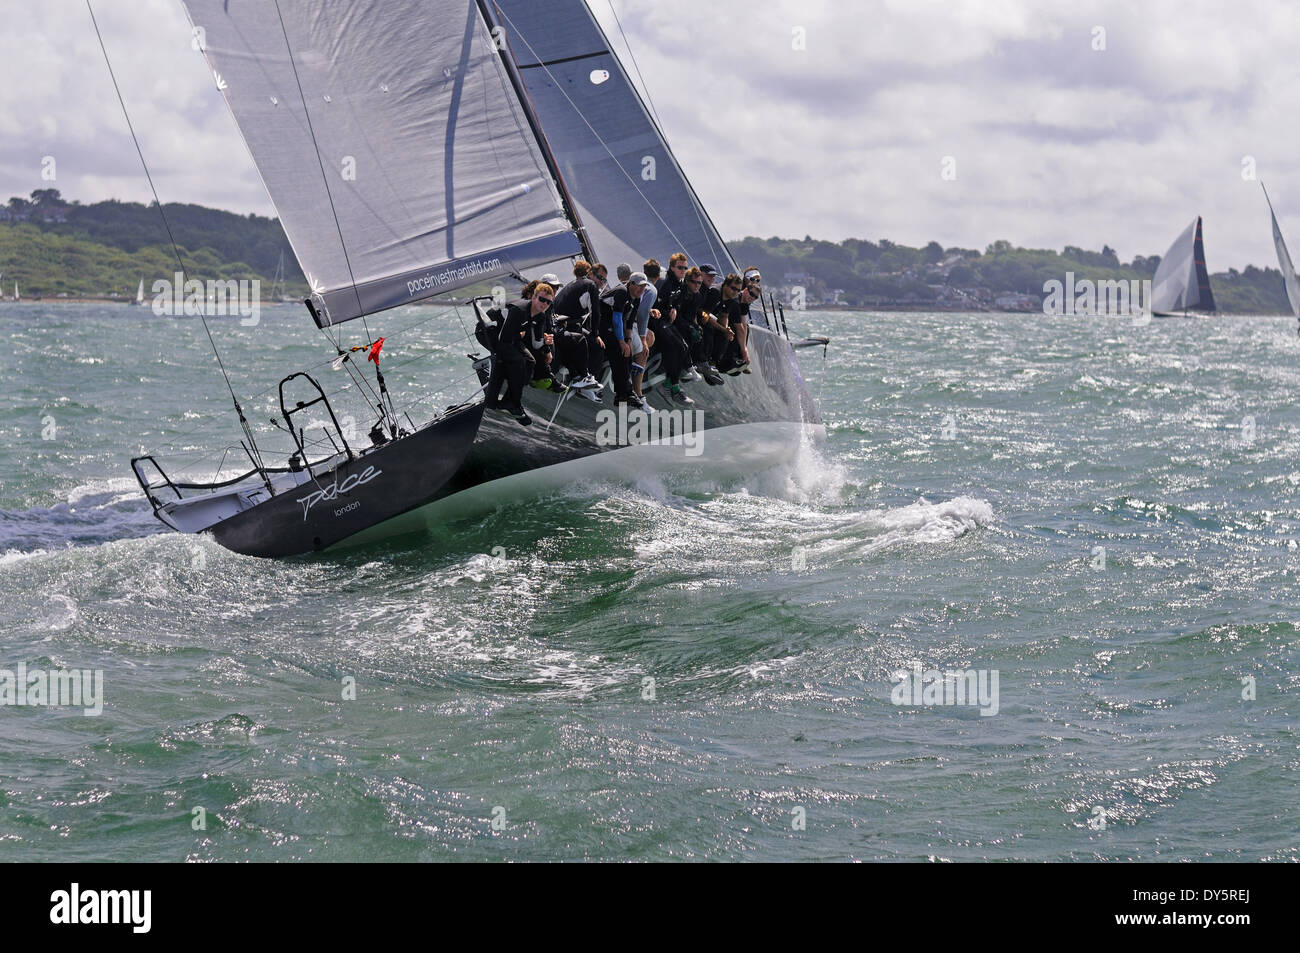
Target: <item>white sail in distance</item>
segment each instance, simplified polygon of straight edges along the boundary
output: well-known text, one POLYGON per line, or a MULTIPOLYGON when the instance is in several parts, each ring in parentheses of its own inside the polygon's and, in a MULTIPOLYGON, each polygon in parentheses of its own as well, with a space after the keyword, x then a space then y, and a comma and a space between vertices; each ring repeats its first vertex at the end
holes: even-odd
POLYGON ((1294 316, 1300 317, 1300 282, 1297 278, 1296 272, 1284 240, 1270 200, 1265 189, 1264 193, 1269 207, 1273 239, 1280 269, 1283 275, 1286 294, 1294 316))
POLYGON ((1215 305, 1205 264, 1201 229, 1202 221, 1199 215, 1175 240, 1161 260, 1153 279, 1151 309, 1153 313, 1166 314, 1189 310, 1214 311, 1215 305))

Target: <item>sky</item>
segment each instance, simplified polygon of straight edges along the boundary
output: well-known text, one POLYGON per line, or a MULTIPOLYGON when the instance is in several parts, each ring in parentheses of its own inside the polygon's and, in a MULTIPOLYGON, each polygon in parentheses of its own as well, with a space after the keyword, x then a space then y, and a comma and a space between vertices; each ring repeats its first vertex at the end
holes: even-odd
MULTIPOLYGON (((1122 259, 1161 253, 1197 214, 1203 216, 1209 269, 1276 264, 1260 179, 1267 184, 1284 233, 1300 244, 1300 126, 1288 100, 1300 86, 1300 18, 1279 2, 979 0, 975 2, 762 0, 612 0, 671 146, 724 237, 866 238, 982 249, 998 238, 1029 248, 1113 247, 1122 259)), ((146 201, 151 197, 83 0, 0 0, 0 200, 50 186, 85 203, 111 198, 146 201)), ((190 27, 179 0, 94 0, 93 7, 161 199, 271 215, 275 213, 203 58, 191 45, 190 27)), ((608 0, 588 2, 635 78, 608 0)))

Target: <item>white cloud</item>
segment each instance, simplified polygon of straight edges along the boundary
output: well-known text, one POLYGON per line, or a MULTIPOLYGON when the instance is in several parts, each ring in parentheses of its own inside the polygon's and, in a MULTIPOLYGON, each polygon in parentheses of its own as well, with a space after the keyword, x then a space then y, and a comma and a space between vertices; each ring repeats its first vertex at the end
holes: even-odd
MULTIPOLYGON (((998 237, 1037 247, 1115 247, 1123 257, 1161 252, 1194 214, 1203 214, 1210 268, 1273 263, 1267 213, 1257 184, 1241 179, 1242 156, 1254 155, 1286 230, 1300 242, 1300 133, 1287 97, 1300 79, 1300 23, 1285 6, 1266 3, 1159 2, 995 0, 949 3, 892 0, 870 3, 614 0, 670 140, 723 234, 877 238, 981 248, 998 237), (957 181, 940 180, 940 161, 949 154, 957 159, 957 181), (1106 50, 1093 50, 1094 28, 1105 28, 1106 50), (805 30, 806 50, 792 49, 794 27, 805 30)), ((22 194, 50 184, 39 179, 42 156, 56 156, 60 190, 85 202, 114 197, 146 201, 149 196, 83 2, 49 0, 40 4, 11 4, 0 40, 0 195, 22 194)), ((271 215, 273 211, 203 59, 190 45, 189 25, 177 0, 97 0, 96 13, 161 197, 271 215)), ((623 45, 606 0, 590 1, 619 51, 623 45)))

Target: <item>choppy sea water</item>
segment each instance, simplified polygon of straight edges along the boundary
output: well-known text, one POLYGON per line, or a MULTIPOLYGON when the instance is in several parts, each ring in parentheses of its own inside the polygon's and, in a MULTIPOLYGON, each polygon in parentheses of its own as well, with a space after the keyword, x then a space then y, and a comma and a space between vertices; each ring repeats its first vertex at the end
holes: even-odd
MULTIPOLYGON (((6 348, 0 355, 0 669, 103 669, 104 711, 0 706, 0 860, 435 860, 439 859, 760 860, 1297 860, 1297 569, 1300 565, 1300 341, 1287 318, 1128 321, 1035 315, 808 313, 791 316, 795 331, 829 333, 833 346, 800 354, 827 421, 828 439, 781 468, 714 485, 582 485, 453 523, 421 545, 384 545, 340 556, 273 563, 234 555, 207 540, 161 531, 134 485, 126 461, 141 450, 194 454, 194 474, 238 464, 197 455, 238 437, 200 326, 138 309, 0 304, 6 348), (969 705, 894 704, 896 672, 998 672, 996 715, 969 705)), ((270 388, 281 375, 331 356, 298 308, 273 308, 252 328, 224 318, 212 328, 260 439, 272 444, 270 388)), ((371 329, 415 328, 385 344, 386 373, 399 401, 468 376, 456 317, 413 308, 371 329)), ((455 386, 429 400, 452 403, 455 386)))

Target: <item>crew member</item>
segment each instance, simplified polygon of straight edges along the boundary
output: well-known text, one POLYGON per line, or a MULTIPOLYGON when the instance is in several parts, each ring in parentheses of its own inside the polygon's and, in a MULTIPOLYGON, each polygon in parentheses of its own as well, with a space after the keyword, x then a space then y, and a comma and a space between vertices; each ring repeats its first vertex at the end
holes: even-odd
POLYGON ((488 409, 504 411, 512 416, 522 425, 529 425, 532 421, 522 406, 522 391, 528 375, 528 363, 523 338, 534 318, 545 314, 552 304, 554 292, 550 285, 540 282, 533 290, 531 299, 518 299, 505 307, 497 345, 492 356, 492 364, 485 402, 488 409), (504 401, 499 399, 503 382, 507 388, 504 401))

